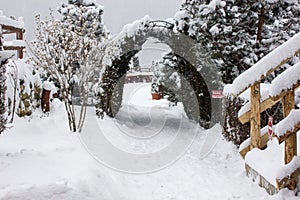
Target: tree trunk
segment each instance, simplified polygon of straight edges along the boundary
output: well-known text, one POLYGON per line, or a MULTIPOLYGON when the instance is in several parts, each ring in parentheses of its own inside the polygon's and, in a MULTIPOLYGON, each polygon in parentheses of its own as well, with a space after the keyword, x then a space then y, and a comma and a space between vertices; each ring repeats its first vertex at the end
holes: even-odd
POLYGON ((257 43, 261 43, 262 37, 262 33, 264 21, 265 10, 264 5, 261 5, 261 9, 260 12, 258 25, 257 38, 256 37, 257 43))

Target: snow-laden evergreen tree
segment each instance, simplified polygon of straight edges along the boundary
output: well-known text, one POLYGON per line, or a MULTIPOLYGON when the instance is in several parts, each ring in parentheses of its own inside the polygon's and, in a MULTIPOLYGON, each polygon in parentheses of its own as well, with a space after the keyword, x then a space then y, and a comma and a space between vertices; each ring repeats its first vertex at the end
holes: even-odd
POLYGON ((6 107, 5 103, 6 101, 5 97, 6 89, 6 78, 5 74, 6 70, 5 65, 10 57, 11 56, 8 52, 4 52, 3 46, 2 33, 2 28, 0 25, 0 134, 5 130, 6 122, 7 121, 5 113, 6 113, 6 107))
POLYGON ((63 17, 61 21, 73 31, 90 38, 95 38, 101 41, 105 40, 108 37, 109 33, 104 24, 102 18, 104 7, 100 5, 94 0, 68 0, 68 4, 62 3, 60 8, 58 8, 58 12, 62 14, 63 17))
POLYGON ((285 41, 299 30, 299 0, 254 1, 250 0, 217 0, 207 1, 185 0, 182 5, 181 14, 175 17, 178 30, 196 39, 210 54, 216 65, 221 72, 224 83, 231 83, 236 76, 250 67, 260 59, 285 41))
POLYGON ((156 72, 154 72, 158 75, 157 81, 162 87, 163 95, 167 97, 167 98, 171 103, 170 105, 174 104, 175 106, 179 100, 179 95, 181 87, 181 84, 180 75, 178 72, 178 60, 176 56, 175 56, 173 52, 169 52, 165 54, 164 53, 162 62, 158 64, 156 68, 156 72))
POLYGON ((141 69, 139 61, 139 57, 136 55, 132 57, 132 59, 133 71, 137 71, 135 72, 141 71, 141 69))
MULTIPOLYGON (((223 82, 228 83, 232 82, 236 75, 248 68, 257 60, 257 57, 252 53, 255 46, 256 32, 257 28, 255 25, 258 21, 258 15, 256 11, 257 3, 253 3, 250 1, 243 1, 239 0, 231 1, 223 1, 219 0, 207 1, 192 1, 188 0, 184 2, 182 10, 185 11, 185 19, 182 20, 187 22, 189 26, 187 33, 192 37, 196 39, 211 56, 219 70, 222 72, 223 82)), ((182 26, 177 28, 181 31, 182 26)), ((183 24, 179 20, 178 24, 183 24)))
POLYGON ((36 40, 33 43, 33 51, 37 65, 43 67, 49 76, 48 79, 52 79, 57 85, 60 91, 61 97, 64 101, 66 109, 68 114, 70 130, 72 131, 81 130, 85 116, 86 106, 88 99, 88 95, 96 75, 99 73, 103 56, 106 46, 107 33, 102 22, 101 16, 104 9, 93 1, 82 0, 84 1, 69 1, 70 4, 64 5, 59 10, 64 16, 62 20, 55 20, 52 14, 49 20, 43 21, 37 16, 36 40), (76 122, 74 106, 72 105, 73 91, 76 82, 78 86, 82 102, 82 106, 78 123, 76 122))

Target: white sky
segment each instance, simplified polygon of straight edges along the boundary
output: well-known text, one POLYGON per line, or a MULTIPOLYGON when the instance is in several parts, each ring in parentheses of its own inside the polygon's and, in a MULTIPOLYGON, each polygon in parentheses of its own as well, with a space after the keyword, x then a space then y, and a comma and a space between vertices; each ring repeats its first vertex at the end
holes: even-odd
MULTIPOLYGON (((175 13, 179 10, 182 0, 97 0, 97 2, 105 7, 104 14, 104 23, 113 35, 119 33, 124 25, 132 22, 137 19, 141 18, 148 14, 152 19, 164 19, 173 17, 175 13)), ((0 10, 2 10, 7 17, 12 15, 18 18, 18 17, 23 16, 27 30, 27 38, 32 40, 34 28, 34 17, 37 13, 41 13, 42 16, 49 16, 49 8, 51 8, 56 12, 57 8, 61 2, 67 2, 67 0, 0 0, 0 10)))
MULTIPOLYGON (((103 18, 105 24, 109 31, 114 35, 118 33, 122 30, 123 26, 136 20, 148 15, 154 20, 172 18, 179 9, 181 4, 182 0, 97 0, 97 2, 105 7, 103 18)), ((6 16, 24 17, 24 20, 26 28, 25 38, 29 41, 34 38, 34 25, 35 27, 34 17, 37 13, 41 13, 42 17, 49 16, 49 8, 51 8, 55 13, 61 2, 67 2, 67 0, 0 0, 0 10, 2 10, 6 16)), ((154 45, 143 45, 143 51, 139 52, 140 64, 144 66, 152 64, 152 60, 156 60, 161 58, 161 54, 170 49, 167 46, 158 44, 154 45)), ((59 18, 59 13, 55 15, 59 18)))

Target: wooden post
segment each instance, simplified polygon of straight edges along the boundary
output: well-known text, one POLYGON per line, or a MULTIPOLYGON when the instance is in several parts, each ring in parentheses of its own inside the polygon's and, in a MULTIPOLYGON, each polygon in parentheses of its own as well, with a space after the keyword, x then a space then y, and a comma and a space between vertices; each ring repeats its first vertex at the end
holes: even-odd
MULTIPOLYGON (((22 30, 20 30, 16 32, 16 39, 19 40, 23 40, 23 34, 22 30)), ((17 50, 17 57, 20 59, 24 58, 23 57, 23 49, 22 48, 19 50, 17 50)))
MULTIPOLYGON (((296 133, 292 133, 285 141, 285 155, 284 159, 286 165, 287 164, 293 159, 293 157, 297 155, 297 140, 296 133)), ((294 99, 294 90, 290 90, 283 98, 282 103, 283 107, 283 111, 284 117, 286 117, 294 107, 295 104, 294 99)))
MULTIPOLYGON (((284 151, 285 149, 284 156, 284 160, 285 164, 288 164, 293 158, 293 157, 297 155, 297 137, 296 132, 294 132, 285 140, 285 144, 284 151)), ((283 98, 282 103, 283 107, 283 111, 284 117, 286 117, 294 107, 295 104, 294 99, 294 90, 290 90, 283 98)), ((293 190, 296 188, 298 180, 298 175, 297 178, 295 178, 291 177, 290 184, 289 182, 288 188, 292 190, 293 190)))
POLYGON ((251 112, 250 119, 250 127, 251 145, 250 149, 256 148, 260 148, 261 144, 260 133, 261 124, 260 117, 260 97, 261 99, 260 90, 260 84, 261 83, 257 82, 255 84, 250 87, 251 96, 250 99, 250 108, 251 112))

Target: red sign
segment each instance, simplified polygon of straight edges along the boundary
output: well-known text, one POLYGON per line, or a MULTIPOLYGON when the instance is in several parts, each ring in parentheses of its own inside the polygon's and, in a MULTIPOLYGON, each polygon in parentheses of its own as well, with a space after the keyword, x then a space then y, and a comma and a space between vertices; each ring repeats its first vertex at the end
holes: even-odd
POLYGON ((223 92, 223 90, 212 90, 212 98, 223 98, 224 97, 223 92))
POLYGON ((268 123, 268 130, 269 140, 272 140, 273 134, 273 117, 271 116, 269 116, 268 123))

